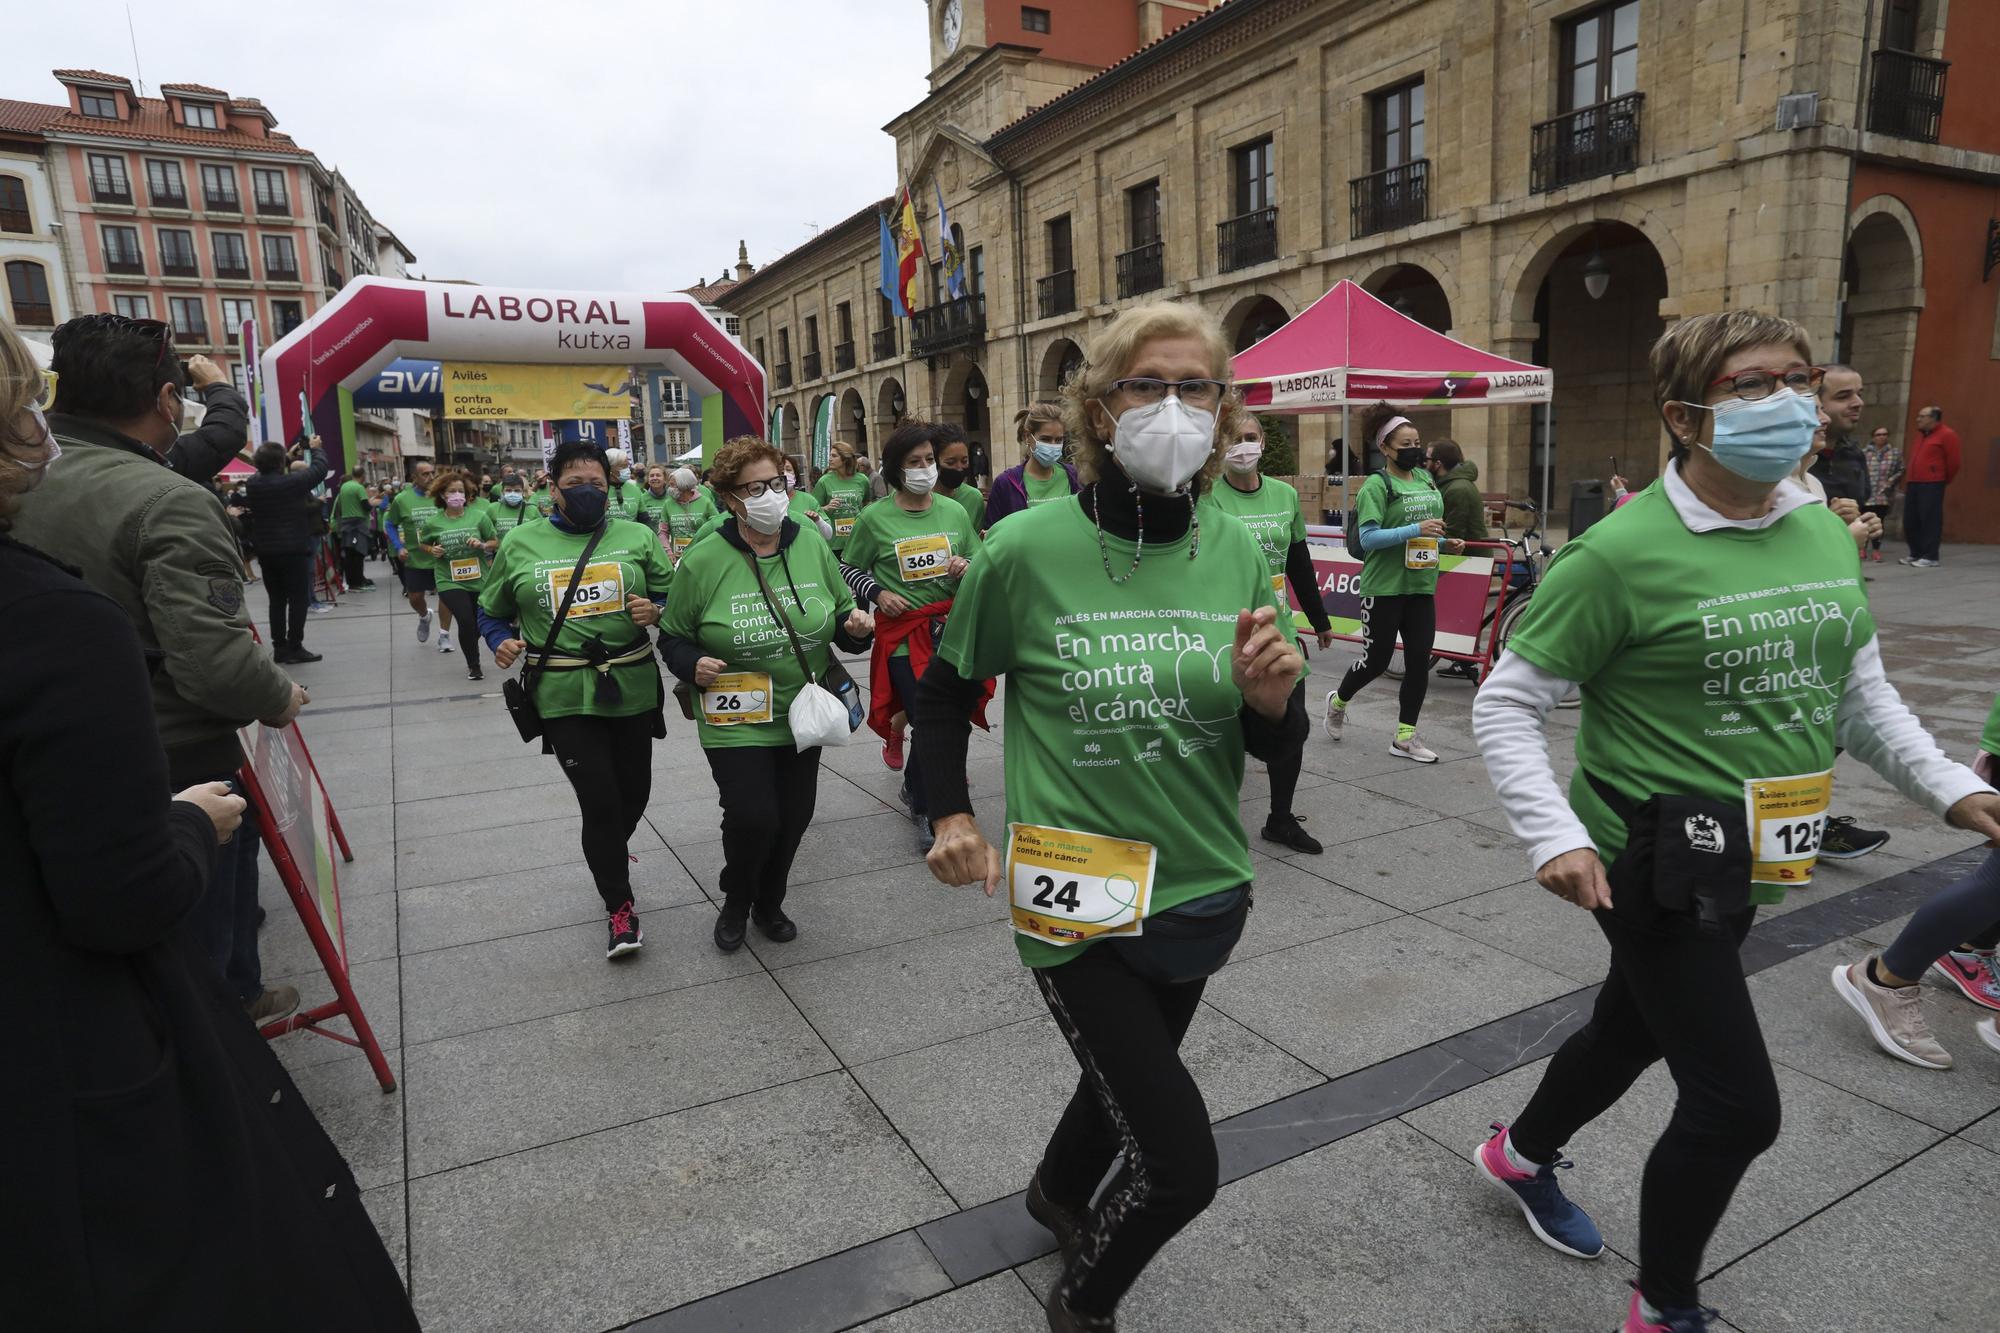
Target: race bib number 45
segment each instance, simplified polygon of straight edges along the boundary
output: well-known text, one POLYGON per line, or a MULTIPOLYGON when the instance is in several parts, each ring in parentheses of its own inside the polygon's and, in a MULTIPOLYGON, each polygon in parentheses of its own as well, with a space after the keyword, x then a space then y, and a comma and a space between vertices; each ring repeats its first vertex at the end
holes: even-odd
POLYGON ((1832 769, 1822 773, 1748 781, 1745 785, 1746 812, 1753 842, 1752 882, 1793 887, 1809 884, 1816 864, 1830 804, 1833 778, 1832 769))
POLYGON ((897 542, 894 551, 901 579, 906 584, 920 582, 944 577, 952 554, 950 537, 946 534, 932 534, 926 536, 907 538, 897 542))
MULTIPOLYGON (((625 609, 625 595, 622 564, 612 561, 591 564, 585 567, 569 611, 570 619, 582 619, 621 612, 625 609)), ((552 569, 549 573, 550 609, 552 613, 560 606, 571 579, 573 568, 552 569)))
POLYGON ((1152 844, 1063 829, 1017 823, 1011 824, 1004 872, 1010 895, 1012 926, 1016 932, 1053 945, 1068 946, 1105 935, 1141 935, 1154 880, 1157 852, 1152 844))
POLYGON ((1407 541, 1405 549, 1405 568, 1412 570, 1429 570, 1438 568, 1439 552, 1439 540, 1434 537, 1414 537, 1407 541))

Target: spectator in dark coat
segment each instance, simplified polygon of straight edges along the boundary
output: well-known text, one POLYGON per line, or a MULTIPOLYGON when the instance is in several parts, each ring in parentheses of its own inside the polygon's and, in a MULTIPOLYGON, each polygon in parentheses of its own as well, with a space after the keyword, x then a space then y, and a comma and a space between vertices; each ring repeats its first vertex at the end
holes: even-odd
POLYGON ((303 472, 287 472, 287 451, 277 443, 260 446, 253 459, 258 472, 245 485, 255 548, 269 596, 270 628, 274 661, 290 664, 316 662, 321 657, 304 649, 302 639, 310 596, 313 556, 318 540, 311 527, 320 505, 311 495, 329 473, 328 457, 318 437, 310 439, 311 459, 303 472))
POLYGON ((199 481, 221 472, 224 466, 247 448, 249 441, 248 405, 243 396, 228 381, 222 370, 205 356, 196 355, 187 362, 191 387, 201 399, 206 411, 201 423, 194 431, 182 434, 164 453, 169 468, 199 481))

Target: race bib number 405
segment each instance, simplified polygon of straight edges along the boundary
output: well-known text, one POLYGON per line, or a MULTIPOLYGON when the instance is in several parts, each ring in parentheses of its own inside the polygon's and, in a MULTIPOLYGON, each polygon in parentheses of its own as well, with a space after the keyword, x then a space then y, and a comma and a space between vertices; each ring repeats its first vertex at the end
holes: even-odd
MULTIPOLYGON (((570 619, 582 619, 621 612, 625 609, 625 595, 622 565, 616 561, 593 563, 585 567, 569 611, 570 619)), ((549 576, 550 609, 552 613, 561 606, 562 599, 569 585, 573 568, 551 569, 549 576)))
POLYGON ((762 723, 772 721, 772 681, 767 673, 724 673, 718 675, 715 684, 702 691, 702 709, 705 721, 712 727, 762 723))
POLYGON ((906 584, 920 582, 944 577, 952 554, 950 536, 941 533, 903 539, 895 544, 894 551, 901 579, 906 584))
POLYGON ((1010 895, 1012 926, 1016 932, 1053 945, 1067 946, 1106 935, 1141 935, 1153 884, 1157 852, 1152 844, 1063 829, 1017 823, 1010 824, 1005 873, 1010 895))
POLYGON ((1822 773, 1748 781, 1745 785, 1746 812, 1753 842, 1752 882, 1793 887, 1809 884, 1816 864, 1830 804, 1833 778, 1832 769, 1822 773))

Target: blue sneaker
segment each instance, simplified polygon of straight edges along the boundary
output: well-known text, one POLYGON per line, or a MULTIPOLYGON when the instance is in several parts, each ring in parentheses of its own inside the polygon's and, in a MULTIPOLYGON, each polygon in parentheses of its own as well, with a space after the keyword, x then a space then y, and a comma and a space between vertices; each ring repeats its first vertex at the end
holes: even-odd
POLYGON ((1505 1153, 1508 1130, 1503 1124, 1493 1124, 1494 1135, 1475 1151, 1475 1163, 1484 1178, 1513 1196, 1533 1233, 1553 1249, 1576 1258, 1595 1259, 1604 1252, 1604 1243, 1599 1230, 1586 1212, 1565 1197, 1554 1176, 1557 1168, 1568 1169, 1575 1165, 1566 1159, 1552 1162, 1529 1174, 1513 1166, 1505 1153))

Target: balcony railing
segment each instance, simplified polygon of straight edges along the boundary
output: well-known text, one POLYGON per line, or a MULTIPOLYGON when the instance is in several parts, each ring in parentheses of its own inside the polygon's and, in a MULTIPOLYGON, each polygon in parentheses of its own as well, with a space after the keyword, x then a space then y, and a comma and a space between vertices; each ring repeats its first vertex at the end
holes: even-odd
POLYGON ((1071 268, 1059 271, 1037 279, 1038 318, 1046 319, 1073 312, 1076 308, 1075 270, 1071 268))
POLYGON ((974 293, 912 313, 911 351, 913 355, 927 357, 983 343, 986 325, 983 293, 974 293))
POLYGON ((290 216, 291 212, 288 200, 283 198, 272 199, 260 197, 256 202, 256 212, 262 215, 290 216))
POLYGON ((1636 92, 1553 118, 1533 126, 1531 150, 1531 192, 1546 193, 1580 181, 1637 170, 1639 163, 1641 122, 1644 94, 1636 92))
POLYGON ((51 326, 55 323, 52 303, 25 302, 17 299, 13 303, 14 320, 17 325, 38 327, 51 326))
POLYGON ((297 282, 299 278, 299 270, 294 266, 283 267, 266 265, 266 280, 273 282, 297 282))
POLYGON ((1873 52, 1868 112, 1868 127, 1871 132, 1932 144, 1939 141, 1948 62, 1893 49, 1883 49, 1873 52))
POLYGON ((815 350, 803 353, 801 359, 802 382, 808 382, 819 379, 822 373, 822 360, 821 353, 815 350))
POLYGON ((835 344, 833 350, 835 371, 840 372, 855 369, 855 346, 852 339, 835 344))
POLYGON ((1163 241, 1157 240, 1121 253, 1116 258, 1117 296, 1124 299, 1164 287, 1163 241))
POLYGON ((242 211, 240 196, 204 191, 204 200, 205 210, 238 213, 242 211))
POLYGON ((200 277, 197 261, 191 256, 162 256, 162 272, 164 276, 177 277, 200 277))
POLYGON ((146 272, 143 259, 139 254, 115 252, 107 252, 105 268, 109 274, 133 274, 142 275, 146 272))
POLYGON ((222 280, 249 280, 251 276, 251 271, 247 261, 239 263, 227 263, 217 260, 215 277, 222 280))
POLYGON ((1232 271, 1271 261, 1277 257, 1276 206, 1270 206, 1218 223, 1218 266, 1220 271, 1232 271))
POLYGON ((177 344, 192 344, 199 345, 208 343, 208 333, 205 326, 198 326, 187 329, 175 329, 173 334, 174 340, 177 344))
POLYGON ((893 358, 898 354, 898 341, 896 328, 892 326, 873 331, 871 338, 871 359, 877 361, 893 358))
POLYGON ((1428 184, 1428 159, 1418 159, 1355 178, 1350 182, 1350 237, 1356 238, 1413 225, 1427 220, 1429 211, 1428 184))
POLYGON ((150 205, 155 208, 186 210, 188 206, 188 199, 184 190, 171 191, 162 189, 149 189, 150 205))
POLYGON ((93 201, 99 203, 121 205, 130 205, 134 202, 129 186, 121 186, 108 182, 93 180, 91 184, 93 201))
POLYGON ((793 380, 791 363, 787 361, 777 363, 774 367, 774 381, 777 388, 782 389, 791 387, 793 380))

